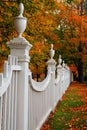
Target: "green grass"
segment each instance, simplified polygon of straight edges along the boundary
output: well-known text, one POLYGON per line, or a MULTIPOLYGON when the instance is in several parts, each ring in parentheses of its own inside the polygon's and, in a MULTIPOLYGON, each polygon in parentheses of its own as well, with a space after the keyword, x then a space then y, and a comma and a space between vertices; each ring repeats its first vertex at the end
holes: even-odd
POLYGON ((78 100, 82 98, 80 96, 76 94, 70 93, 71 94, 67 94, 66 97, 68 100, 74 100, 72 99, 76 100, 77 99, 78 100))
POLYGON ((80 106, 84 104, 82 101, 78 100, 65 100, 61 102, 60 107, 62 108, 63 107, 67 107, 64 109, 71 107, 76 107, 80 106))
POLYGON ((77 111, 72 111, 73 108, 76 108, 81 106, 85 104, 81 101, 81 97, 78 95, 77 95, 75 90, 72 91, 72 90, 67 94, 65 96, 65 100, 61 101, 58 105, 56 109, 57 109, 56 112, 53 117, 49 120, 49 124, 50 124, 52 130, 68 130, 73 127, 73 128, 77 128, 82 129, 83 127, 83 126, 87 128, 87 120, 86 120, 81 117, 87 116, 87 112, 85 111, 79 111, 77 108, 77 111))

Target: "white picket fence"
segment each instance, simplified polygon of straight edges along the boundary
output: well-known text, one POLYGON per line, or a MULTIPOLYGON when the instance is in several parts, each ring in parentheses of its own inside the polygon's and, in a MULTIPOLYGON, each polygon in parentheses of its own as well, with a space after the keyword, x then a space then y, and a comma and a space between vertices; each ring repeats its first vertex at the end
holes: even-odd
POLYGON ((4 67, 4 72, 0 74, 0 130, 13 130, 13 127, 16 130, 16 114, 17 98, 17 87, 18 73, 21 69, 21 67, 17 65, 17 57, 9 56, 9 58, 8 62, 6 61, 5 60, 4 67))
MULTIPOLYGON (((68 67, 60 65, 57 66, 57 78, 55 78, 56 63, 54 59, 52 57, 48 62, 48 72, 47 76, 44 80, 40 82, 36 82, 36 81, 32 79, 32 75, 29 69, 28 70, 28 65, 27 56, 25 56, 25 59, 21 59, 19 58, 23 56, 21 55, 18 59, 17 56, 13 56, 11 52, 11 54, 8 58, 8 61, 6 61, 5 60, 3 73, 0 74, 0 130, 39 130, 46 119, 49 115, 51 111, 54 111, 55 107, 57 104, 59 100, 61 100, 63 95, 67 89, 69 85, 72 80, 72 74, 69 69, 68 67)), ((11 51, 16 53, 14 54, 18 54, 16 52, 16 48, 11 51)), ((14 48, 16 47, 17 49, 17 44, 14 48)), ((12 42, 10 45, 12 46, 12 42)))
POLYGON ((29 123, 28 130, 40 130, 41 127, 44 122, 47 118, 51 111, 55 111, 54 110, 57 104, 61 99, 62 101, 62 97, 65 92, 69 86, 69 85, 71 81, 71 74, 70 70, 67 69, 62 67, 60 68, 56 68, 59 70, 57 71, 61 74, 57 74, 57 78, 55 80, 55 65, 51 59, 50 61, 51 65, 49 64, 48 63, 48 69, 50 66, 51 70, 49 72, 49 68, 48 70, 48 74, 47 77, 44 81, 40 82, 38 82, 34 81, 30 76, 29 78, 30 82, 29 93, 30 91, 29 98, 29 117, 30 121, 29 123), (61 72, 59 72, 60 71, 61 69, 61 72))
POLYGON ((13 39, 9 42, 7 44, 10 48, 11 52, 9 56, 8 57, 8 61, 5 61, 3 69, 3 73, 0 74, 0 130, 40 130, 41 127, 49 115, 51 111, 54 111, 55 107, 57 104, 59 100, 61 100, 63 95, 67 89, 72 80, 72 74, 69 69, 65 64, 61 65, 62 61, 61 57, 59 57, 59 64, 56 68, 56 63, 54 59, 53 58, 54 54, 53 45, 51 45, 50 55, 51 59, 48 62, 48 72, 47 76, 44 80, 40 82, 36 82, 36 81, 32 79, 32 74, 29 68, 29 62, 30 58, 29 55, 29 51, 32 46, 26 39, 21 36, 21 33, 25 30, 26 26, 25 18, 22 16, 23 10, 23 6, 24 5, 20 4, 20 13, 19 17, 16 17, 15 22, 17 25, 15 25, 17 31, 19 35, 18 37, 13 39), (57 78, 55 78, 55 72, 57 68, 57 78), (22 24, 20 27, 18 26, 22 24))

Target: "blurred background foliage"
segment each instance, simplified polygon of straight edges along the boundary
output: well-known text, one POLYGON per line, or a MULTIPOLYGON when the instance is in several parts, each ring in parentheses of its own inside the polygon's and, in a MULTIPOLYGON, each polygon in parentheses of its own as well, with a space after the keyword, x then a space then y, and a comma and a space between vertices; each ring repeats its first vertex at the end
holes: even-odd
POLYGON ((27 26, 26 30, 23 35, 33 46, 30 52, 31 60, 30 64, 30 68, 32 71, 34 75, 38 75, 39 76, 43 74, 43 73, 46 74, 46 66, 47 66, 46 62, 49 58, 49 54, 50 44, 54 44, 54 48, 56 52, 55 55, 55 60, 58 61, 58 57, 60 53, 61 54, 63 59, 69 65, 73 72, 77 77, 79 81, 83 81, 83 75, 87 75, 86 73, 87 69, 86 63, 87 61, 87 53, 86 55, 87 49, 87 15, 86 11, 87 7, 87 2, 84 0, 78 1, 80 0, 61 0, 63 1, 55 0, 2 0, 4 1, 0 1, 0 60, 0 66, 2 66, 4 61, 5 60, 6 60, 8 55, 10 52, 9 48, 8 48, 6 43, 12 39, 12 38, 17 37, 17 35, 15 31, 13 22, 14 18, 15 17, 19 15, 18 6, 21 1, 23 3, 25 8, 24 13, 24 17, 28 18, 27 19, 27 26), (82 75, 82 77, 79 76, 82 75), (82 15, 79 14, 81 13, 82 15))

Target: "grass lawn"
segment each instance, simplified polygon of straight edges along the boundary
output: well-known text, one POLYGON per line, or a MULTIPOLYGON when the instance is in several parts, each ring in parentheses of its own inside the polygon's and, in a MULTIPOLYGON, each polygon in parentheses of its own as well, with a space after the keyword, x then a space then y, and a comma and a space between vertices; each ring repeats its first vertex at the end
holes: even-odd
POLYGON ((63 97, 61 102, 59 102, 56 108, 54 113, 50 115, 48 119, 41 129, 42 130, 87 130, 87 85, 85 84, 80 84, 76 82, 73 82, 68 89, 63 97))

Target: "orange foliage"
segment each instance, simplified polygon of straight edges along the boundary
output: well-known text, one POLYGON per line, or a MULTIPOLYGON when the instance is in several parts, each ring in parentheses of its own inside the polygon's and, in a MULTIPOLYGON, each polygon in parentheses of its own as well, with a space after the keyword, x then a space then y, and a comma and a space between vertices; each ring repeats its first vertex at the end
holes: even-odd
POLYGON ((35 74, 39 73, 38 74, 44 73, 42 72, 44 71, 46 64, 46 60, 48 60, 48 59, 47 55, 49 50, 49 46, 45 44, 42 42, 43 43, 37 42, 33 45, 33 46, 31 50, 30 51, 31 60, 30 65, 31 71, 35 74))
POLYGON ((75 72, 77 70, 75 66, 76 65, 70 65, 69 67, 72 72, 75 72))
POLYGON ((2 45, 2 51, 6 51, 7 50, 5 45, 3 43, 2 45))

